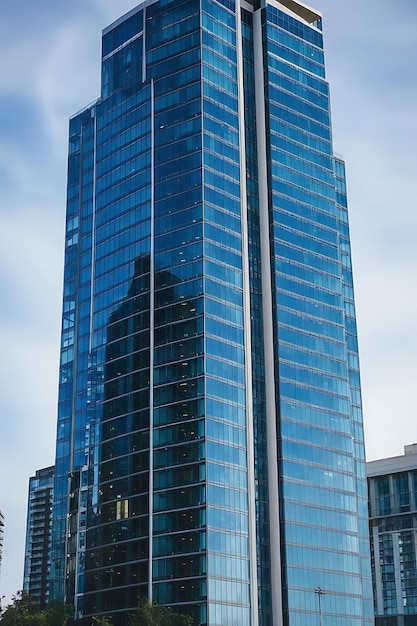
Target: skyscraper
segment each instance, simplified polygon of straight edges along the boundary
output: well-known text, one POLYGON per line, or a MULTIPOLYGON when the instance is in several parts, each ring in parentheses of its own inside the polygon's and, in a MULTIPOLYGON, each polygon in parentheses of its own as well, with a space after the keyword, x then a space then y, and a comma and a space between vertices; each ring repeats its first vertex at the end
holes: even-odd
POLYGON ((35 476, 31 477, 29 481, 27 518, 24 569, 23 590, 38 600, 39 604, 42 608, 48 604, 49 600, 50 571, 51 561, 51 528, 53 497, 54 466, 36 470, 35 476))
POLYGON ((417 532, 416 528, 417 512, 417 443, 404 447, 404 455, 367 462, 367 469, 369 492, 369 514, 372 568, 375 606, 376 626, 414 626, 417 622, 417 532))
POLYGON ((192 614, 196 624, 215 626, 302 626, 311 625, 364 626, 374 623, 369 555, 365 462, 344 166, 333 154, 328 85, 325 78, 321 14, 296 0, 252 2, 229 0, 146 0, 102 32, 102 96, 70 120, 67 219, 53 535, 52 595, 74 603, 77 617, 108 613, 121 625, 141 595, 192 614))

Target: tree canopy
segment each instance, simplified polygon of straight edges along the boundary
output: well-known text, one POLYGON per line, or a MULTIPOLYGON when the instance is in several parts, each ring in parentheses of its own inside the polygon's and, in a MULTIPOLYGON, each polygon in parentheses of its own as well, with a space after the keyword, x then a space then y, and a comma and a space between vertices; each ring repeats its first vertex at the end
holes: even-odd
POLYGON ((93 621, 94 625, 101 626, 112 626, 112 623, 110 619, 106 617, 101 616, 99 617, 93 617, 93 621))
POLYGON ((66 626, 68 618, 72 615, 73 611, 72 607, 68 605, 59 604, 51 606, 47 609, 41 609, 36 599, 25 592, 19 591, 16 595, 12 597, 12 602, 4 608, 0 615, 0 621, 3 626, 66 626))
POLYGON ((129 616, 129 626, 193 626, 193 618, 189 615, 180 614, 173 611, 171 607, 160 606, 154 601, 150 604, 146 598, 139 598, 137 611, 129 616))
MULTIPOLYGON (((1 626, 67 626, 73 613, 73 607, 69 605, 57 604, 45 609, 40 609, 37 599, 20 590, 12 599, 11 603, 4 608, 0 615, 1 626)), ((191 616, 177 613, 169 607, 158 605, 155 601, 150 604, 146 598, 140 598, 136 612, 129 615, 128 620, 129 626, 193 626, 194 622, 191 616)), ((112 626, 111 618, 102 616, 93 618, 93 624, 99 626, 112 626)))

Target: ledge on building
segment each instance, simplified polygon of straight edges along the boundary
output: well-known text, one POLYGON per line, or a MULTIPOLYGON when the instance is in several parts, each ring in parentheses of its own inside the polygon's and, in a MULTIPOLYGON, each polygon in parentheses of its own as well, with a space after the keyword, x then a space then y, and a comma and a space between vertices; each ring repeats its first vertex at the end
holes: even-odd
POLYGON ((278 2, 294 13, 302 18, 306 21, 311 24, 315 22, 323 16, 318 12, 303 3, 302 3, 297 0, 278 0, 278 2))

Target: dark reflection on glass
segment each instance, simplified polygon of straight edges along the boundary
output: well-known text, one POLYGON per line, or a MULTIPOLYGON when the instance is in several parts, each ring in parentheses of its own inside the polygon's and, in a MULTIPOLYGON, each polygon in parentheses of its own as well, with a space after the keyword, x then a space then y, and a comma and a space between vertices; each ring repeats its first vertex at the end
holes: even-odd
MULTIPOLYGON (((97 424, 96 460, 97 476, 92 492, 86 553, 85 612, 90 613, 118 609, 122 596, 126 607, 136 605, 128 605, 132 584, 136 590, 136 595, 147 595, 149 547, 150 369, 151 322, 150 315, 150 256, 146 255, 135 259, 133 276, 126 296, 118 308, 111 313, 107 326, 102 379, 102 393, 96 396, 97 424), (124 586, 112 605, 106 591, 120 585, 124 586)), ((155 375, 155 405, 161 399, 155 413, 155 425, 182 421, 167 439, 166 429, 155 430, 154 473, 154 533, 177 531, 173 536, 161 538, 155 545, 155 557, 163 560, 154 562, 154 579, 204 576, 205 532, 196 533, 193 529, 204 527, 205 517, 200 510, 205 504, 203 422, 199 421, 205 408, 197 399, 202 393, 197 377, 203 374, 202 365, 196 355, 203 354, 201 304, 194 283, 186 283, 173 272, 163 269, 155 272, 155 375), (178 513, 178 529, 174 522, 160 525, 161 514, 182 509, 187 513, 178 513), (175 325, 165 323, 167 310, 179 320, 175 325), (178 563, 172 558, 176 554, 183 555, 178 563), (186 554, 190 565, 184 569, 184 559, 186 554), (184 515, 190 517, 190 524, 184 523, 184 515), (186 292, 194 295, 190 298, 183 298, 186 292)), ((202 586, 196 582, 193 587, 196 599, 202 598, 202 586)))
POLYGON ((150 364, 150 260, 148 255, 135 259, 134 272, 127 295, 120 306, 111 313, 106 329, 106 342, 103 372, 103 393, 99 405, 97 455, 98 474, 93 491, 94 507, 89 508, 90 524, 87 540, 85 589, 85 611, 90 612, 120 609, 119 600, 125 604, 132 593, 129 586, 135 585, 134 597, 147 594, 149 543, 149 496, 149 394, 150 364), (116 597, 100 591, 120 585, 126 586, 116 597))

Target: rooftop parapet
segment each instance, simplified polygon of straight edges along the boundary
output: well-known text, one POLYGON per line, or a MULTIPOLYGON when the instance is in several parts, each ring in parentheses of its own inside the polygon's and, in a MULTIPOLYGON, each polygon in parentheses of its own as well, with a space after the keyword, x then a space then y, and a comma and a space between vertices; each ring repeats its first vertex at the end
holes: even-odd
POLYGON ((307 22, 311 24, 322 18, 322 14, 305 4, 296 0, 277 0, 277 2, 291 11, 295 14, 303 19, 307 22))

